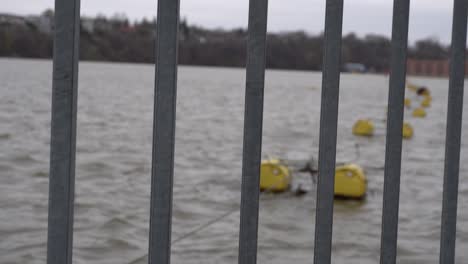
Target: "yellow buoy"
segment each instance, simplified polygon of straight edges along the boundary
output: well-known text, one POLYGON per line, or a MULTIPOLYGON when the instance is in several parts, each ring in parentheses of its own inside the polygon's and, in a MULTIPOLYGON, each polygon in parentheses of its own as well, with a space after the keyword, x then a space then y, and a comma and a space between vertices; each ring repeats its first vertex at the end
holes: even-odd
POLYGON ((429 107, 430 107, 432 101, 432 97, 430 95, 426 95, 425 97, 424 95, 424 98, 421 104, 421 106, 426 108, 429 107))
POLYGON ((416 108, 413 112, 413 114, 412 112, 413 117, 417 117, 422 118, 426 116, 426 110, 425 112, 424 108, 416 108))
POLYGON ((410 106, 411 108, 411 99, 407 98, 405 98, 404 103, 405 106, 409 108, 410 106))
POLYGON ((285 164, 282 164, 280 160, 276 159, 271 159, 267 160, 263 160, 261 163, 260 182, 260 189, 263 191, 282 192, 287 191, 290 185, 291 179, 290 172, 288 168, 285 164))
POLYGON ((362 198, 365 196, 367 188, 367 179, 365 174, 362 168, 355 164, 344 164, 346 165, 336 167, 335 177, 335 181, 334 192, 335 196, 349 198, 362 198))
POLYGON ((414 131, 412 127, 409 123, 405 122, 404 121, 403 128, 403 138, 408 139, 413 137, 414 131))
POLYGON ((374 126, 372 121, 365 119, 359 119, 354 125, 352 130, 354 135, 363 136, 372 136, 374 132, 374 126))

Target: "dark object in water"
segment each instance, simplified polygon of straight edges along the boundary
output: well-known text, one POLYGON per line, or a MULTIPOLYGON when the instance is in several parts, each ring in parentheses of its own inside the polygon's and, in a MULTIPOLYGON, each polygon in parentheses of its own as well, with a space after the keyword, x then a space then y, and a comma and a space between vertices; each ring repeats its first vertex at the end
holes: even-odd
POLYGON ((302 172, 309 172, 310 174, 314 174, 318 173, 318 170, 314 168, 314 165, 310 163, 313 163, 313 161, 309 161, 311 162, 307 162, 305 166, 297 171, 302 172))
POLYGON ((429 93, 429 91, 426 87, 422 86, 423 87, 419 87, 416 92, 418 96, 419 95, 425 95, 429 93))
POLYGON ((334 198, 335 200, 348 201, 365 201, 367 196, 368 195, 364 195, 360 197, 352 197, 341 195, 335 195, 334 198))
POLYGON ((304 188, 303 188, 301 184, 300 183, 296 189, 295 188, 294 195, 298 197, 301 196, 302 196, 308 193, 308 190, 304 188))

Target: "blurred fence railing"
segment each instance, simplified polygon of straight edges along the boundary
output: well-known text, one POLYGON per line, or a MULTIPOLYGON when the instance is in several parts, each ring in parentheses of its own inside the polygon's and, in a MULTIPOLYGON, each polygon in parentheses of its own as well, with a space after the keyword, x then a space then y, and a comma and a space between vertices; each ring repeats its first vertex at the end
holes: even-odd
MULTIPOLYGON (((49 264, 72 264, 73 219, 76 139, 76 123, 77 103, 80 0, 55 0, 55 28, 54 51, 49 203, 48 241, 47 260, 49 264)), ((179 22, 179 0, 159 0, 157 18, 155 95, 149 248, 149 264, 170 264, 172 200, 176 109, 178 26, 179 22)), ((239 246, 239 264, 256 264, 259 202, 259 181, 261 152, 268 0, 250 0, 248 30, 243 157, 239 246)), ((325 37, 323 71, 319 152, 319 174, 317 198, 314 263, 330 263, 332 250, 333 206, 340 70, 343 8, 343 0, 326 0, 325 37)), ((391 69, 388 105, 384 192, 381 245, 381 264, 396 263, 403 113, 405 88, 409 8, 409 0, 394 0, 391 69)), ((456 222, 464 80, 468 0, 454 0, 453 26, 451 55, 444 180, 442 220, 441 224, 440 263, 455 263, 456 222)))

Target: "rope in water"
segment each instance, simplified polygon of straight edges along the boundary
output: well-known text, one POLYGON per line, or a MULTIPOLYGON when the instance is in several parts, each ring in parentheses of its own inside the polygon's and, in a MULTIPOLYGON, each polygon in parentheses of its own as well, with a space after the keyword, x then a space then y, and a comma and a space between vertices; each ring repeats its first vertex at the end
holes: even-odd
MULTIPOLYGON (((235 208, 229 211, 228 211, 221 215, 211 220, 184 234, 178 237, 171 242, 171 246, 194 235, 200 231, 201 231, 212 225, 217 223, 220 222, 234 213, 238 212, 241 208, 235 208)), ((268 190, 263 191, 268 193, 268 190)), ((265 201, 265 198, 261 200, 265 201)))
MULTIPOLYGON (((239 208, 235 208, 229 211, 228 211, 221 215, 190 231, 173 240, 171 243, 173 245, 192 236, 193 235, 206 228, 223 220, 232 214, 239 211, 241 209, 239 208)), ((275 188, 273 187, 271 189, 264 190, 264 192, 268 192, 272 190, 275 188)))
POLYGON ((182 235, 171 242, 172 245, 176 244, 176 243, 181 241, 187 238, 212 225, 219 222, 225 218, 238 211, 239 211, 239 207, 235 209, 231 210, 217 217, 198 227, 187 233, 182 235))

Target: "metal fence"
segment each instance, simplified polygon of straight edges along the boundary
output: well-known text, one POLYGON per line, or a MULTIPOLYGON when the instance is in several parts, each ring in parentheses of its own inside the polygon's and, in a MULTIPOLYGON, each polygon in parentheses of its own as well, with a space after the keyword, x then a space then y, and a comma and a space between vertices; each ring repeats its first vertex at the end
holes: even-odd
MULTIPOLYGON (((76 137, 77 93, 80 9, 80 0, 55 0, 55 28, 53 78, 48 239, 47 262, 51 264, 72 264, 73 219, 76 137)), ((179 0, 158 0, 155 95, 149 248, 149 264, 170 264, 172 198, 176 109, 178 28, 179 20, 179 0)), ((259 202, 259 181, 261 154, 265 60, 268 0, 250 0, 249 9, 247 72, 245 107, 241 207, 239 245, 239 264, 256 264, 259 202)), ((326 11, 319 151, 319 173, 316 216, 315 251, 314 263, 331 263, 334 183, 336 148, 343 5, 343 0, 326 0, 326 11)), ((396 263, 403 113, 404 103, 408 33, 409 0, 394 0, 391 67, 388 112, 381 246, 381 264, 396 263)), ((445 163, 441 238, 440 263, 455 263, 456 222, 464 80, 465 54, 467 27, 467 0, 454 0, 453 27, 451 56, 445 163)))

